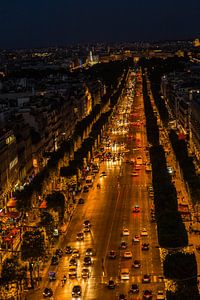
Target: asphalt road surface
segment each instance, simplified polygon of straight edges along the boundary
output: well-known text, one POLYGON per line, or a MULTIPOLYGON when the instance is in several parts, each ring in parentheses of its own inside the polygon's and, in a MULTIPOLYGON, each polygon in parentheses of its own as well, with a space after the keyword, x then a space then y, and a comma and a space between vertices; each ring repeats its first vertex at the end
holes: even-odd
MULTIPOLYGON (((121 105, 120 109, 128 112, 120 115, 119 111, 108 128, 114 129, 119 119, 123 120, 124 124, 127 122, 138 122, 137 126, 131 124, 129 132, 119 134, 116 132, 110 134, 111 141, 110 143, 111 147, 106 150, 112 152, 126 152, 124 159, 105 161, 101 163, 100 171, 95 177, 93 186, 89 192, 81 195, 85 200, 85 204, 77 206, 69 227, 61 243, 63 249, 68 245, 80 250, 80 258, 78 259, 77 274, 77 279, 69 279, 68 275, 69 261, 72 256, 64 254, 57 266, 48 266, 45 271, 45 276, 40 284, 40 288, 28 296, 28 299, 43 299, 42 293, 45 287, 51 287, 54 293, 51 299, 57 299, 61 300, 72 299, 72 289, 74 285, 80 285, 82 289, 82 293, 81 297, 76 299, 98 300, 103 299, 105 300, 118 299, 120 293, 125 293, 128 299, 142 299, 143 290, 150 289, 153 291, 153 299, 156 299, 157 290, 164 290, 164 283, 162 279, 162 269, 156 231, 156 223, 150 222, 150 208, 152 204, 152 200, 149 196, 148 188, 151 184, 151 173, 146 173, 144 164, 140 165, 140 170, 137 170, 138 176, 131 176, 135 166, 129 162, 138 156, 142 156, 143 163, 148 160, 146 148, 147 144, 146 139, 144 113, 142 96, 138 95, 134 99, 131 109, 126 107, 130 101, 128 97, 125 97, 121 105), (89 267, 91 276, 87 279, 82 279, 81 272, 86 249, 91 247, 96 251, 96 255, 92 257, 92 265, 89 267), (83 229, 83 221, 88 218, 92 224, 90 233, 84 233, 84 241, 76 241, 76 234, 83 229), (123 253, 126 251, 119 248, 122 241, 127 242, 128 246, 127 250, 131 251, 133 256, 131 260, 123 258, 123 253), (137 234, 139 235, 144 227, 146 228, 148 235, 144 237, 140 236, 140 241, 136 243, 132 244, 132 237, 137 234), (138 283, 140 291, 139 294, 131 295, 127 294, 132 283, 138 283), (121 269, 125 267, 130 270, 130 280, 121 280, 120 275, 121 269), (111 277, 117 285, 115 289, 111 290, 107 288, 106 284, 111 277), (48 271, 55 271, 57 279, 52 282, 48 281, 48 271), (136 259, 141 260, 141 267, 137 269, 132 267, 132 262, 136 259), (117 254, 116 259, 108 259, 108 252, 111 250, 115 250, 117 254), (142 283, 143 274, 149 274, 151 279, 151 283, 142 283), (149 243, 149 250, 143 251, 141 246, 143 242, 149 243), (122 236, 122 231, 124 227, 129 228, 129 236, 122 236), (139 213, 133 213, 132 209, 135 205, 139 205, 140 209, 139 213), (140 135, 140 141, 136 141, 135 138, 129 138, 129 134, 134 136, 140 135), (61 284, 64 273, 67 277, 67 281, 65 285, 61 284), (107 176, 100 177, 101 171, 105 171, 107 176), (125 142, 125 148, 119 146, 119 142, 125 142), (97 189, 96 184, 101 183, 101 188, 97 189), (113 147, 113 140, 115 143, 113 147)), ((141 84, 136 87, 141 92, 141 84)))

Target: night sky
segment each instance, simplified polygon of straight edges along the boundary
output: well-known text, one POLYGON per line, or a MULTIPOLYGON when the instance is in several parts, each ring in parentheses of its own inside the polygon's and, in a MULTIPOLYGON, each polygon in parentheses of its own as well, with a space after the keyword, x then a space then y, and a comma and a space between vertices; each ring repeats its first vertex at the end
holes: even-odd
POLYGON ((98 1, 84 0, 0 0, 0 48, 14 48, 56 46, 64 46, 69 44, 101 42, 112 42, 145 40, 186 39, 200 36, 200 0, 167 0, 169 1, 147 0, 104 0, 98 1))

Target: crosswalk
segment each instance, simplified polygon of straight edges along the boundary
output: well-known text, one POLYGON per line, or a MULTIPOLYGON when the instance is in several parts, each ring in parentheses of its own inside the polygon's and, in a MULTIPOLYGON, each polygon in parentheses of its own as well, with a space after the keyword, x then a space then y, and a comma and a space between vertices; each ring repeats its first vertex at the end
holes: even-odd
MULTIPOLYGON (((100 284, 108 282, 110 278, 111 279, 118 283, 118 284, 126 282, 132 283, 136 283, 138 284, 143 283, 142 278, 143 280, 143 276, 141 275, 131 275, 129 279, 130 280, 121 280, 119 276, 96 276, 92 275, 87 279, 82 279, 81 276, 79 276, 75 279, 77 280, 86 282, 87 281, 91 282, 89 283, 95 282, 96 284, 100 284)), ((162 283, 164 282, 164 278, 163 276, 155 275, 150 275, 150 282, 148 283, 162 283)), ((73 282, 73 279, 72 280, 73 282)))

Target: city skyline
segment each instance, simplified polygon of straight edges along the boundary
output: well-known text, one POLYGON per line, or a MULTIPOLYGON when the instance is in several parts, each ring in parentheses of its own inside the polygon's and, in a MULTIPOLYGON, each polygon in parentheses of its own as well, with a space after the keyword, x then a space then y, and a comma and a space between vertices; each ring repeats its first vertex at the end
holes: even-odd
POLYGON ((119 1, 102 1, 98 3, 94 3, 89 0, 84 2, 76 1, 77 2, 60 0, 58 6, 57 2, 52 0, 39 2, 39 0, 27 2, 23 0, 19 2, 17 1, 4 1, 1 5, 0 13, 1 25, 1 39, 0 48, 26 48, 56 46, 64 46, 70 44, 86 43, 107 42, 135 41, 142 40, 148 41, 186 39, 191 39, 199 36, 198 25, 198 13, 200 9, 200 3, 196 1, 192 0, 189 7, 187 1, 169 1, 164 4, 158 1, 152 1, 146 4, 141 2, 135 3, 128 1, 122 3, 119 1))

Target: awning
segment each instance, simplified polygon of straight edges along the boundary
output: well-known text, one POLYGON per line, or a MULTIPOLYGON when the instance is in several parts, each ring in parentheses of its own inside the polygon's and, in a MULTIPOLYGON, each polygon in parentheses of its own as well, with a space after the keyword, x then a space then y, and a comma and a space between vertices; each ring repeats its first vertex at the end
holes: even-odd
POLYGON ((10 208, 15 208, 16 206, 16 200, 14 198, 10 198, 8 202, 7 203, 7 207, 10 208))
POLYGON ((46 200, 43 200, 42 203, 41 203, 39 208, 46 209, 47 207, 46 200))

